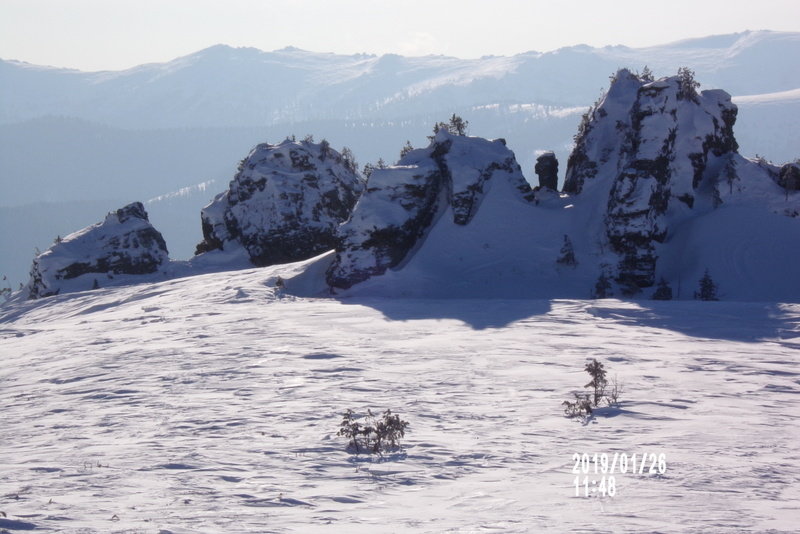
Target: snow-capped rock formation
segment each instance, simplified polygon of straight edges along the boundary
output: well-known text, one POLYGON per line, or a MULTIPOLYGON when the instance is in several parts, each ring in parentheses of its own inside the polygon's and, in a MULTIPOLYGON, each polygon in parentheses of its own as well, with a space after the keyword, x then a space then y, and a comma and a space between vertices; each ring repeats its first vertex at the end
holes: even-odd
POLYGON ((638 76, 624 69, 617 73, 608 92, 586 115, 577 135, 575 148, 570 156, 563 190, 568 193, 597 196, 599 202, 607 198, 607 209, 604 220, 607 241, 620 258, 614 278, 626 295, 654 285, 658 255, 656 249, 667 238, 671 225, 724 201, 723 195, 749 188, 778 190, 770 176, 774 171, 743 158, 737 153, 738 145, 732 132, 738 110, 728 94, 721 90, 696 91, 697 85, 688 69, 682 69, 677 76, 656 80, 638 76))
POLYGON ((363 188, 363 182, 357 174, 353 160, 332 149, 325 140, 318 144, 308 141, 294 141, 288 139, 278 145, 258 144, 242 162, 228 190, 216 196, 201 212, 204 241, 197 246, 197 254, 217 249, 228 250, 243 247, 254 265, 261 266, 303 260, 336 247, 336 228, 348 218, 363 188))
POLYGON ((480 208, 482 202, 494 183, 501 180, 511 185, 520 199, 531 200, 532 194, 512 151, 508 149, 502 139, 491 141, 484 139, 450 134, 446 129, 441 128, 427 148, 414 150, 405 155, 395 166, 375 170, 369 178, 366 191, 359 201, 349 221, 340 228, 341 242, 334 260, 327 273, 327 281, 332 287, 348 288, 373 276, 379 275, 409 259, 416 247, 421 244, 432 225, 446 213, 455 225, 467 226, 480 208))
POLYGON ((162 236, 149 222, 147 213, 141 203, 135 202, 108 214, 103 222, 90 226, 56 241, 49 249, 35 257, 31 271, 31 277, 27 288, 29 297, 33 299, 58 294, 64 289, 71 291, 84 290, 103 285, 106 280, 117 275, 138 275, 154 273, 169 260, 167 247, 162 236))

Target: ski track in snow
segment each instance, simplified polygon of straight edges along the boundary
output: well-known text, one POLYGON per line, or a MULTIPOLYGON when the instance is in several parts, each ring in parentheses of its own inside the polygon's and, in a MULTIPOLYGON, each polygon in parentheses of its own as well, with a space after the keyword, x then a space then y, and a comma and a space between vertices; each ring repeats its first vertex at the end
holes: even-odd
POLYGON ((268 284, 277 268, 210 275, 54 297, 35 302, 10 304, 0 310, 0 511, 0 531, 117 532, 540 532, 691 532, 793 531, 800 513, 800 457, 796 416, 800 405, 800 305, 763 303, 486 300, 303 299, 277 294, 268 284), (665 476, 616 474, 616 497, 575 497, 572 453, 666 453, 668 465, 665 476), (381 458, 349 455, 336 431, 346 408, 360 412, 390 408, 410 422, 403 450, 381 458), (606 408, 584 423, 564 418, 561 403, 588 381, 582 365, 594 356, 625 384, 620 408, 606 408))

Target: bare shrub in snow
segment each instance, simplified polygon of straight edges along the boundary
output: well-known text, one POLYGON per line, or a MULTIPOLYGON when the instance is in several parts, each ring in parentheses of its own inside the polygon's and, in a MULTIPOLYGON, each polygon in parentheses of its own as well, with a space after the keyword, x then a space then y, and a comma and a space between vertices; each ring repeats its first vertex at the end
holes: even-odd
POLYGON ((606 399, 610 407, 611 406, 617 406, 619 403, 619 399, 624 391, 624 384, 618 380, 616 374, 608 386, 606 395, 606 399))

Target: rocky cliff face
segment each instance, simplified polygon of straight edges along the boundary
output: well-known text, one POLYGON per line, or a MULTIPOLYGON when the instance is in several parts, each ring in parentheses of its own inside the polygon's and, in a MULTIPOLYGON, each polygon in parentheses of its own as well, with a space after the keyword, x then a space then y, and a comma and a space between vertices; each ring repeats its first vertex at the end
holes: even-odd
POLYGON ((427 148, 414 150, 405 155, 395 166, 375 170, 369 178, 366 191, 357 204, 350 220, 340 228, 341 242, 334 260, 327 273, 327 282, 331 287, 346 288, 399 265, 411 257, 415 248, 421 244, 430 228, 440 217, 449 216, 456 225, 468 225, 479 209, 482 201, 494 181, 503 180, 511 184, 521 198, 532 201, 532 193, 512 152, 507 148, 503 140, 490 141, 485 139, 455 135, 441 129, 427 148))
POLYGON ((167 248, 162 236, 149 222, 147 213, 141 203, 136 202, 108 214, 103 222, 76 232, 57 242, 34 259, 28 289, 30 299, 58 294, 65 287, 72 291, 102 286, 105 280, 116 275, 141 275, 155 272, 169 260, 167 248))
POLYGON ((612 248, 620 257, 616 278, 624 293, 632 294, 655 283, 656 244, 664 241, 668 232, 667 213, 677 215, 694 207, 699 195, 718 199, 717 184, 738 147, 732 131, 737 111, 728 94, 720 90, 696 92, 697 85, 689 71, 683 70, 679 75, 655 81, 641 78, 624 69, 617 73, 607 94, 586 115, 576 138, 576 146, 569 159, 564 188, 565 192, 576 194, 592 189, 594 194, 607 198, 606 235, 612 248))
POLYGON ((538 156, 536 162, 534 170, 538 178, 538 183, 540 188, 546 188, 554 191, 557 190, 558 174, 558 161, 553 151, 546 151, 538 156))
POLYGON ((262 266, 303 260, 336 247, 336 227, 348 218, 363 188, 363 182, 357 174, 354 162, 331 148, 326 141, 319 143, 287 140, 277 145, 263 144, 257 145, 242 162, 227 191, 218 195, 201 213, 204 241, 197 246, 197 254, 218 249, 227 250, 243 246, 254 265, 262 266))

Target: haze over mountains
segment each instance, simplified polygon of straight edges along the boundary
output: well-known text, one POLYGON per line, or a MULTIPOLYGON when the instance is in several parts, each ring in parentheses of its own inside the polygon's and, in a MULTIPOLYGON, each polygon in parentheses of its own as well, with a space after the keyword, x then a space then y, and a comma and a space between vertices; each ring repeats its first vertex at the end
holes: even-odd
POLYGON ((290 48, 268 53, 219 45, 167 63, 146 65, 123 71, 90 73, 36 66, 10 60, 0 61, 0 179, 0 222, 6 230, 0 233, 0 271, 16 282, 25 280, 35 246, 45 248, 54 238, 97 221, 105 212, 135 200, 145 201, 153 223, 163 232, 173 258, 188 257, 200 239, 199 210, 228 185, 239 160, 258 142, 279 142, 288 135, 324 137, 337 149, 349 145, 361 164, 382 158, 393 163, 406 140, 423 147, 432 125, 455 112, 470 121, 470 134, 505 138, 530 182, 537 150, 553 149, 562 163, 562 174, 582 112, 596 99, 618 67, 651 68, 657 77, 674 74, 681 65, 691 67, 704 88, 724 88, 740 107, 735 132, 743 156, 759 154, 779 163, 800 157, 800 33, 750 32, 684 41, 646 49, 576 46, 549 52, 466 60, 436 56, 418 58, 360 55, 346 56, 308 52, 290 48))

